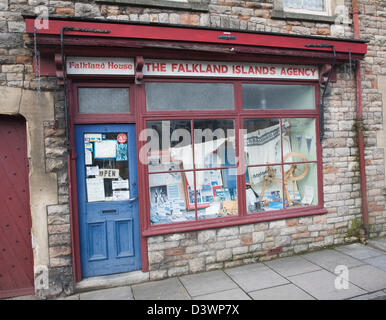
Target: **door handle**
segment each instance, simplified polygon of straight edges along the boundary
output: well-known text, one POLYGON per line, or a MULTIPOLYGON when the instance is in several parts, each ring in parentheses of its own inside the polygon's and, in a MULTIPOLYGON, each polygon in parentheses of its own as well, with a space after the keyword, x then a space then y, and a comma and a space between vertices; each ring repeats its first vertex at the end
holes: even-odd
POLYGON ((129 202, 132 202, 138 200, 138 197, 134 197, 134 198, 129 199, 129 202))

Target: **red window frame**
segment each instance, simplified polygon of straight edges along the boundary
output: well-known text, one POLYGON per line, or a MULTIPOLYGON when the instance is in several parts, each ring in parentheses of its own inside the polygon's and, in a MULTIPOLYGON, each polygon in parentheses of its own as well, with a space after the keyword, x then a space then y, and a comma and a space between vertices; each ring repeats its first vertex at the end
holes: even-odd
POLYGON ((70 80, 72 89, 72 95, 70 95, 73 100, 71 104, 70 113, 71 118, 70 121, 74 124, 84 124, 107 123, 135 123, 136 121, 137 108, 135 104, 135 86, 132 80, 125 78, 119 78, 103 78, 96 80, 85 78, 80 78, 78 79, 74 78, 70 80), (108 113, 104 114, 92 113, 79 113, 79 105, 78 92, 79 88, 127 88, 129 91, 129 103, 130 111, 127 113, 116 113, 112 114, 108 113))
MULTIPOLYGON (((317 169, 318 205, 295 208, 289 208, 273 211, 253 213, 247 213, 245 192, 246 188, 245 173, 237 175, 238 203, 239 215, 191 221, 152 225, 150 221, 150 203, 148 178, 149 174, 147 165, 139 163, 139 173, 141 177, 141 194, 143 195, 142 210, 145 214, 143 222, 143 236, 150 236, 175 232, 181 232, 254 223, 320 214, 328 212, 324 209, 323 194, 322 161, 321 144, 319 140, 319 85, 317 81, 292 80, 288 81, 282 80, 254 80, 221 78, 211 79, 207 78, 173 77, 162 78, 158 77, 149 77, 143 82, 159 82, 234 83, 235 110, 217 110, 213 115, 213 110, 193 111, 146 111, 146 100, 145 83, 141 87, 140 97, 141 103, 138 131, 145 129, 147 121, 178 120, 192 120, 230 119, 235 121, 235 139, 239 141, 239 129, 243 129, 243 123, 245 119, 266 118, 311 118, 315 119, 316 155, 316 161, 306 161, 310 163, 316 163, 317 169), (242 83, 264 84, 309 85, 315 86, 315 109, 309 110, 282 109, 258 110, 247 110, 242 108, 242 83)), ((236 145, 236 156, 239 160, 239 149, 236 145)), ((143 147, 145 142, 139 142, 139 148, 143 147)), ((196 171, 196 169, 185 171, 196 171)))

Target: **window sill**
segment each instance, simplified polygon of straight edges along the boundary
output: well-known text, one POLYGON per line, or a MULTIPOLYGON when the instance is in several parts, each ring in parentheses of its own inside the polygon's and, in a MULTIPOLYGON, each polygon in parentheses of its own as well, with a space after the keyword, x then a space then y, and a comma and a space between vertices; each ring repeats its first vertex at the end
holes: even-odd
POLYGON ((96 0, 97 3, 104 3, 120 5, 129 5, 140 6, 153 7, 169 9, 175 9, 195 11, 208 12, 208 1, 202 1, 204 0, 196 1, 179 2, 164 0, 166 1, 152 0, 96 0))
POLYGON ((335 16, 331 16, 312 14, 290 12, 288 12, 281 10, 273 10, 271 13, 271 17, 274 19, 296 20, 315 22, 321 22, 328 23, 332 24, 335 23, 336 18, 335 16))
POLYGON ((315 207, 311 207, 306 212, 303 208, 302 211, 296 210, 283 214, 283 211, 273 211, 265 213, 249 214, 246 216, 228 217, 192 222, 185 222, 170 224, 151 226, 141 234, 145 237, 184 232, 196 231, 219 228, 236 226, 255 223, 269 222, 279 220, 324 214, 329 213, 326 209, 315 207))

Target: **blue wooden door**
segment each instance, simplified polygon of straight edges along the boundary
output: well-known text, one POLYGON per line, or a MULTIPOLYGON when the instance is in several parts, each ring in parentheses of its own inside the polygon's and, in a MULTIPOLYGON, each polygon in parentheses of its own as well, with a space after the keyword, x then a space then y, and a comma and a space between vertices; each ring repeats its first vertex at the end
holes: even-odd
POLYGON ((141 268, 138 205, 135 125, 80 125, 75 127, 75 134, 77 158, 77 179, 80 239, 82 277, 88 277, 133 271, 141 268))

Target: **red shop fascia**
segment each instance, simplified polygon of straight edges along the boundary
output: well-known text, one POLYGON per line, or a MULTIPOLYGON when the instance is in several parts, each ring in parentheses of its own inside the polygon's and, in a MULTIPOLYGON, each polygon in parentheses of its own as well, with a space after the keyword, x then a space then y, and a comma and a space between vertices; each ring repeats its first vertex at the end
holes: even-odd
MULTIPOLYGON (((313 84, 316 89, 316 110, 293 110, 293 116, 312 117, 316 119, 316 131, 320 133, 320 111, 318 107, 321 99, 320 85, 335 81, 335 67, 347 63, 354 63, 363 59, 367 49, 366 41, 258 32, 243 32, 230 30, 157 24, 114 22, 76 18, 51 18, 48 22, 48 28, 35 28, 35 16, 24 15, 27 31, 40 53, 40 76, 56 76, 59 84, 65 84, 68 110, 69 171, 73 255, 75 263, 75 281, 81 280, 79 237, 76 178, 76 155, 74 145, 74 126, 81 124, 99 124, 136 123, 137 138, 148 120, 199 119, 226 119, 231 111, 185 111, 175 112, 147 111, 145 85, 148 80, 159 82, 169 78, 176 82, 204 82, 208 79, 214 82, 229 82, 240 87, 240 78, 247 82, 313 84), (126 114, 83 114, 78 112, 77 89, 82 86, 95 87, 129 87, 131 112, 126 114), (92 67, 98 69, 98 62, 112 63, 125 60, 127 64, 106 66, 110 69, 126 69, 117 74, 95 70, 89 73, 76 72, 95 57, 97 62, 92 67), (262 64, 262 73, 271 77, 251 76, 247 64, 262 64), (276 77, 271 65, 290 66, 284 70, 287 74, 276 77), (222 62, 228 70, 207 68, 210 61, 222 62), (162 61, 169 61, 168 71, 162 61), (193 62, 189 64, 179 63, 185 61, 193 62), (68 72, 71 67, 75 72, 68 72), (71 61, 71 57, 79 58, 71 61)), ((138 161, 138 183, 142 271, 148 271, 147 248, 147 236, 222 227, 316 214, 327 213, 323 206, 322 183, 321 144, 317 138, 318 205, 304 209, 281 210, 265 214, 246 214, 245 194, 240 191, 238 205, 239 215, 214 219, 159 225, 152 225, 149 216, 150 201, 148 192, 147 167, 138 161)), ((242 110, 240 91, 235 91, 235 119, 255 115, 254 110, 242 110)), ((260 113, 259 117, 280 117, 280 110, 272 110, 260 113)), ((236 185, 241 191, 245 186, 245 177, 240 176, 236 185)), ((137 139, 137 154, 144 144, 137 139)))

